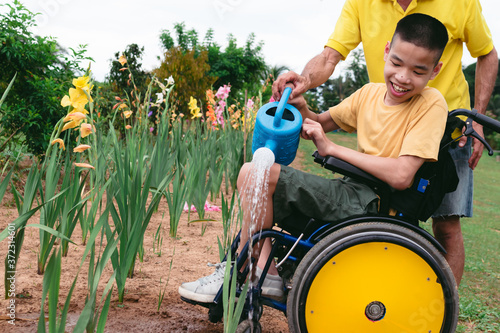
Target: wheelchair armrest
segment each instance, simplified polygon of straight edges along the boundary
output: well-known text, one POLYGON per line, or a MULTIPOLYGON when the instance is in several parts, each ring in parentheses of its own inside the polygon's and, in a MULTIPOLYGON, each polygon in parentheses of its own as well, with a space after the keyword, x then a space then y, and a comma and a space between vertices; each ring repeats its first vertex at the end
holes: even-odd
POLYGON ((391 187, 386 183, 357 167, 349 163, 337 158, 330 156, 322 157, 316 150, 313 155, 315 163, 318 163, 327 169, 349 177, 355 180, 367 185, 373 189, 377 194, 387 193, 392 191, 391 187))

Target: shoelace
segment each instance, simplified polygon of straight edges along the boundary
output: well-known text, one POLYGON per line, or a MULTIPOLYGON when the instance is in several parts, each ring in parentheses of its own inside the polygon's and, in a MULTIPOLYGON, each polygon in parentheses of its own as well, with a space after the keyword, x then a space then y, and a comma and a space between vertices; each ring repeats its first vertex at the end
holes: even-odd
POLYGON ((201 285, 205 285, 211 283, 215 280, 216 281, 224 278, 224 275, 226 266, 226 262, 223 262, 214 264, 208 263, 207 265, 211 267, 215 267, 215 272, 205 277, 200 278, 199 281, 201 285))

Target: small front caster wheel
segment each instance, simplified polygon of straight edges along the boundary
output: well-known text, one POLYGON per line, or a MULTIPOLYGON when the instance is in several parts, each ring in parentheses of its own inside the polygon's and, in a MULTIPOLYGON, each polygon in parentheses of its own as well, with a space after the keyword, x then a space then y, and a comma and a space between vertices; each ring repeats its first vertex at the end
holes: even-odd
POLYGON ((260 323, 257 321, 246 319, 239 323, 238 327, 237 325, 236 333, 261 333, 262 329, 260 323))

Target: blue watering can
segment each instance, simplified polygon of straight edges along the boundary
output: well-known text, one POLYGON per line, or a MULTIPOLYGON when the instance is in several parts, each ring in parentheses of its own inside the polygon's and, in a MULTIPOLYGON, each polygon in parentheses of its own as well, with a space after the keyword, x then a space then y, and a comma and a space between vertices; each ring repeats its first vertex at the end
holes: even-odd
POLYGON ((257 113, 253 135, 252 154, 259 148, 265 147, 271 150, 275 156, 275 162, 284 165, 290 164, 295 158, 299 142, 302 123, 302 117, 300 113, 294 106, 287 104, 288 99, 292 91, 288 86, 284 91, 280 101, 267 103, 261 107, 257 113))

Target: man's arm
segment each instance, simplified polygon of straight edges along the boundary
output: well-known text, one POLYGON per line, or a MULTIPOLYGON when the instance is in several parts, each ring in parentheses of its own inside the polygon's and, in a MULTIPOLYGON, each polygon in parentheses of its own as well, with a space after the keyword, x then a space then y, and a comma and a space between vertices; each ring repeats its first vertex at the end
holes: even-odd
MULTIPOLYGON (((495 48, 493 48, 491 52, 486 55, 478 57, 476 68, 475 85, 475 98, 474 107, 479 113, 484 114, 491 96, 497 76, 499 59, 495 48)), ((469 160, 469 167, 474 170, 478 163, 480 158, 481 158, 484 147, 483 145, 479 140, 473 139, 473 152, 471 157, 469 160)), ((484 137, 483 127, 475 122, 474 121, 473 126, 478 134, 484 137)), ((465 139, 460 142, 461 147, 465 144, 465 139)))
POLYGON ((290 99, 292 102, 295 97, 304 93, 309 89, 317 87, 327 81, 329 77, 333 74, 335 67, 342 58, 341 54, 337 51, 329 47, 325 47, 321 53, 310 60, 306 65, 301 75, 291 71, 279 76, 272 86, 273 96, 274 100, 279 100, 285 88, 285 84, 293 84, 292 92, 290 99))

